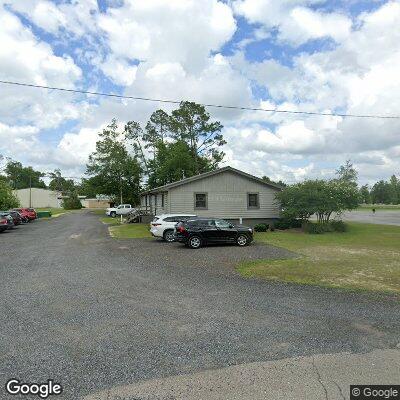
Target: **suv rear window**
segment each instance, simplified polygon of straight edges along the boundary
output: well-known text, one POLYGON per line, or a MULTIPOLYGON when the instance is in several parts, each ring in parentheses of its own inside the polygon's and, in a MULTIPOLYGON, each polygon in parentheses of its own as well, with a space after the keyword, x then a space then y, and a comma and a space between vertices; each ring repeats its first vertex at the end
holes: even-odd
POLYGON ((189 225, 194 226, 213 226, 215 225, 215 221, 212 219, 195 219, 187 221, 189 225))
POLYGON ((185 221, 190 218, 192 218, 189 216, 176 216, 172 217, 168 217, 164 218, 164 221, 169 222, 178 222, 185 221))

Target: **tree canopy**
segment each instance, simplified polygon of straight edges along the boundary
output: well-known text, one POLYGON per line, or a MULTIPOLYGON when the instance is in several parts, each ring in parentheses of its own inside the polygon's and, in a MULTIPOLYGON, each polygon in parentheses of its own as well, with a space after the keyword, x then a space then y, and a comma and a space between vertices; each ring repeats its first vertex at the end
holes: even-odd
MULTIPOLYGON (((139 197, 142 169, 140 165, 136 154, 129 154, 127 147, 127 139, 124 133, 118 130, 118 126, 115 118, 99 135, 99 139, 96 144, 96 151, 89 156, 89 161, 87 165, 86 174, 94 178, 88 182, 95 186, 96 194, 110 195, 115 201, 119 201, 122 196, 125 202, 137 203, 139 197)), ((88 183, 84 182, 83 187, 88 183)))
POLYGON ((51 181, 50 181, 48 186, 50 190, 58 191, 64 193, 70 192, 74 190, 75 188, 75 184, 73 180, 71 179, 67 179, 62 176, 60 169, 55 169, 54 172, 50 173, 51 181))
POLYGON ((32 167, 24 167, 21 163, 17 161, 9 160, 6 165, 5 170, 6 176, 9 182, 10 186, 14 189, 22 189, 31 187, 40 188, 46 188, 46 185, 42 179, 41 179, 45 174, 39 171, 35 171, 32 167))
POLYGON ((306 222, 313 214, 317 214, 318 222, 323 223, 329 222, 332 214, 354 209, 359 205, 359 193, 357 187, 348 181, 337 179, 331 180, 307 180, 303 182, 287 186, 282 191, 277 194, 277 198, 281 204, 284 216, 290 218, 298 218, 306 222))
POLYGON ((12 189, 5 179, 0 179, 0 210, 8 210, 19 206, 19 201, 15 195, 13 193, 12 189))
POLYGON ((180 179, 216 169, 224 156, 221 146, 226 143, 221 133, 223 126, 219 121, 212 121, 204 106, 191 102, 181 102, 178 108, 174 110, 169 114, 162 110, 155 111, 151 116, 143 129, 138 122, 132 121, 128 122, 125 127, 125 133, 136 153, 140 157, 143 168, 147 176, 146 188, 152 188, 169 183, 180 179))

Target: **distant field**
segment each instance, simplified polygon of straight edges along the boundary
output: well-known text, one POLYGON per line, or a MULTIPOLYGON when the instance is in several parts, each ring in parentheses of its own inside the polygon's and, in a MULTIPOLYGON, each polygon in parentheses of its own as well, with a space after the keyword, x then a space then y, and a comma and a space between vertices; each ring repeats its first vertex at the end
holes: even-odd
POLYGON ((400 204, 398 205, 388 205, 380 204, 376 205, 368 204, 363 204, 354 211, 372 211, 373 208, 375 208, 377 212, 378 211, 382 210, 383 211, 388 210, 393 211, 400 210, 400 204))
POLYGON ((328 233, 321 235, 311 235, 296 231, 280 231, 261 233, 257 233, 255 237, 256 241, 285 248, 299 254, 299 258, 276 260, 264 260, 244 262, 238 266, 238 270, 243 276, 298 283, 342 288, 389 292, 400 294, 400 227, 395 226, 354 223, 349 223, 349 231, 345 233, 328 233))

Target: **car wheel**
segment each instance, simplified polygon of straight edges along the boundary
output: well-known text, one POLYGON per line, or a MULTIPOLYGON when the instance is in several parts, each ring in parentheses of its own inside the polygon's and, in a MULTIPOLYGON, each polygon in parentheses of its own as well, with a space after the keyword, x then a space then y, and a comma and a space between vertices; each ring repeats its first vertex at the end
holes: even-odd
POLYGON ((175 239, 173 230, 166 230, 163 235, 164 240, 167 242, 173 242, 175 239))
POLYGON ((110 214, 110 216, 114 218, 115 216, 116 218, 116 212, 114 211, 113 210, 110 214))
POLYGON ((242 234, 241 234, 237 237, 236 241, 237 245, 241 246, 242 247, 247 245, 249 241, 248 237, 246 235, 242 234))
POLYGON ((196 236, 192 236, 189 240, 188 242, 188 246, 193 249, 195 249, 200 248, 202 244, 201 239, 200 237, 196 236))

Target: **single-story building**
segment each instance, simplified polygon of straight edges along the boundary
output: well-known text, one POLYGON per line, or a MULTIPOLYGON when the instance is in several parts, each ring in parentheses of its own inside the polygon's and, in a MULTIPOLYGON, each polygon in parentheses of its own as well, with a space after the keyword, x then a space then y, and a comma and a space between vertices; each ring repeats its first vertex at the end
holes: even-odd
POLYGON ((182 213, 195 214, 199 216, 222 218, 235 222, 251 225, 263 222, 270 222, 279 218, 280 210, 280 205, 275 199, 276 193, 281 190, 280 186, 268 183, 257 177, 228 166, 223 168, 191 177, 146 191, 141 194, 141 208, 148 211, 151 216, 169 213, 182 213))
POLYGON ((83 206, 83 207, 87 208, 104 209, 110 207, 112 202, 110 200, 94 198, 86 198, 81 201, 83 206))
POLYGON ((27 188, 25 189, 19 189, 14 191, 14 192, 20 203, 21 207, 28 208, 28 207, 39 208, 49 207, 53 208, 57 208, 61 207, 62 201, 62 197, 59 192, 41 188, 27 188))

